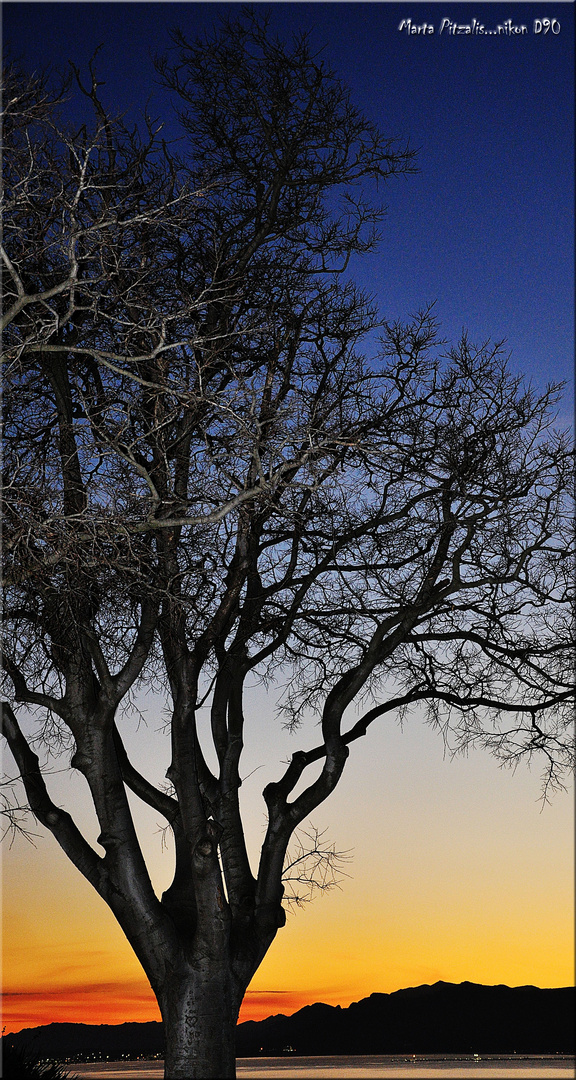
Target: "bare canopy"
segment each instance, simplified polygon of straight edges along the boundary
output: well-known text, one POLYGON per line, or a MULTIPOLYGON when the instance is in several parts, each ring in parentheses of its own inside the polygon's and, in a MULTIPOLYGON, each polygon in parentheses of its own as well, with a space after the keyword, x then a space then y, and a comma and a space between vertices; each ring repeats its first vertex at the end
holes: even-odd
POLYGON ((164 143, 157 122, 132 131, 105 111, 94 67, 73 81, 91 115, 75 129, 57 119, 65 106, 44 82, 10 71, 5 96, 5 638, 6 699, 2 724, 32 811, 109 905, 133 947, 158 998, 165 1025, 167 1078, 234 1076, 234 1027, 244 992, 283 922, 283 871, 290 838, 337 785, 353 744, 372 724, 420 702, 455 746, 484 745, 504 761, 542 756, 547 786, 557 784, 569 760, 570 648, 569 644, 570 447, 551 427, 558 386, 538 395, 510 371, 501 346, 462 341, 446 349, 430 308, 399 324, 385 323, 349 278, 350 260, 373 249, 381 210, 369 200, 370 182, 413 170, 413 152, 384 138, 351 106, 347 92, 300 39, 285 47, 247 13, 199 44, 175 35, 175 56, 158 67, 179 105, 186 150, 164 143), (246 680, 273 678, 280 669, 291 676, 283 707, 294 730, 304 712, 315 709, 322 724, 317 744, 299 749, 263 792, 269 820, 258 866, 248 860, 239 800, 246 680), (163 686, 171 707, 170 789, 159 789, 130 762, 116 718, 123 700, 152 679, 163 686), (17 714, 34 706, 47 740, 72 740, 71 766, 85 777, 101 827, 97 850, 49 797, 39 762, 17 714), (156 897, 133 825, 127 788, 162 815, 175 833, 174 883, 156 897), (208 705, 217 770, 210 768, 200 744, 195 717, 208 705))

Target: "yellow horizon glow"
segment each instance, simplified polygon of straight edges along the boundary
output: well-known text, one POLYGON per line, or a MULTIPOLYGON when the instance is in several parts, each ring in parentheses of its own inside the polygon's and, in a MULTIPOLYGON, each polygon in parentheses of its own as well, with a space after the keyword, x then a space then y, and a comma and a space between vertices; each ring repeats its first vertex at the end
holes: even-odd
MULTIPOLYGON (((399 864, 400 850, 391 853, 388 878, 365 852, 354 878, 289 917, 251 983, 239 1020, 258 1020, 279 1012, 289 1014, 317 1001, 344 1007, 375 992, 388 992, 436 981, 552 987, 573 984, 573 932, 568 875, 554 884, 540 873, 534 875, 528 895, 517 865, 511 882, 492 850, 494 873, 488 880, 484 860, 477 857, 477 874, 473 873, 474 857, 465 867, 457 857, 452 868, 437 856, 437 867, 427 865, 423 852, 417 864, 406 858, 399 864)), ((29 855, 21 849, 8 853, 5 878, 4 937, 5 996, 3 1025, 8 1033, 50 1022, 115 1023, 161 1019, 154 996, 134 954, 104 903, 51 842, 47 841, 29 855)))
MULTIPOLYGON (((503 772, 487 754, 445 762, 440 738, 418 721, 402 733, 391 727, 356 747, 339 786, 313 822, 353 856, 341 886, 289 916, 248 988, 240 1021, 291 1012, 318 1001, 345 1006, 375 992, 387 992, 438 981, 554 987, 574 984, 574 939, 573 820, 571 799, 562 795, 543 810, 538 801, 538 779, 527 771, 503 772)), ((159 1019, 158 1009, 143 972, 110 911, 48 835, 38 835, 35 849, 20 838, 4 857, 4 1024, 7 1031, 53 1022, 116 1023, 159 1019)), ((251 858, 256 860, 263 833, 262 773, 256 756, 245 765, 245 813, 251 858)), ((163 851, 157 815, 148 809, 138 820, 147 861, 159 894, 171 878, 171 856, 163 851)), ((76 782, 62 789, 62 800, 77 815, 83 813, 76 782)))

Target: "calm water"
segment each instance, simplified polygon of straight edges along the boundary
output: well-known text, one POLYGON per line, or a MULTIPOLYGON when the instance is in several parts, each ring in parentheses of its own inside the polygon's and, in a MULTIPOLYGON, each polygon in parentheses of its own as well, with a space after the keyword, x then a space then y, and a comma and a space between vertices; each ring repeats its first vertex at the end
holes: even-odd
MULTIPOLYGON (((467 1080, 566 1080, 575 1077, 574 1057, 503 1057, 495 1055, 482 1058, 431 1055, 409 1058, 401 1055, 378 1056, 302 1057, 294 1056, 278 1058, 238 1058, 237 1069, 238 1080, 394 1080, 446 1080, 463 1077, 467 1080)), ((82 1080, 163 1080, 163 1063, 158 1061, 134 1062, 102 1062, 91 1064, 74 1064, 69 1067, 82 1080)))

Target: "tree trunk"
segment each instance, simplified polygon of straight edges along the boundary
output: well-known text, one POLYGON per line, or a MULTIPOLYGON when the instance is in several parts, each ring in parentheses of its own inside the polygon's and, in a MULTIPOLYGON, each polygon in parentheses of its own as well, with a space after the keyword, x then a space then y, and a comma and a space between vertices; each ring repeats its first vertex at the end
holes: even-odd
POLYGON ((183 973, 175 975, 160 996, 160 1005, 164 1022, 166 1046, 165 1067, 165 1080, 203 1080, 208 1077, 217 1080, 234 1080, 236 1075, 235 1060, 235 1034, 240 1002, 234 988, 233 977, 227 962, 206 959, 183 973))

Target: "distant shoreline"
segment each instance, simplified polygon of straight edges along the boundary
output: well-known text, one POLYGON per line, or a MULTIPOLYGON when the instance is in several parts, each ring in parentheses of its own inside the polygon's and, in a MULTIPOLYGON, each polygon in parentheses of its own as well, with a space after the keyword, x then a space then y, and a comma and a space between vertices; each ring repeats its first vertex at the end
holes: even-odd
MULTIPOLYGON (((566 1080, 574 1075, 575 1058, 571 1055, 484 1055, 480 1057, 457 1055, 344 1055, 311 1056, 286 1055, 279 1057, 237 1058, 237 1080, 317 1080, 394 1080, 456 1080, 464 1076, 469 1080, 566 1080)), ((111 1062, 71 1065, 79 1080, 163 1080, 163 1061, 157 1060, 152 1062, 111 1062)))

